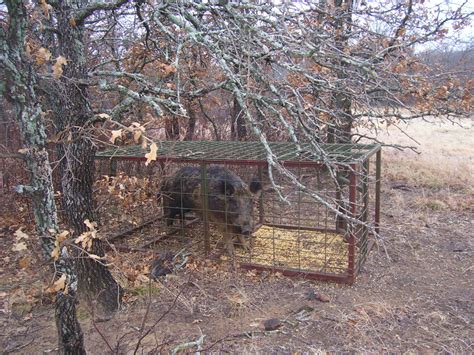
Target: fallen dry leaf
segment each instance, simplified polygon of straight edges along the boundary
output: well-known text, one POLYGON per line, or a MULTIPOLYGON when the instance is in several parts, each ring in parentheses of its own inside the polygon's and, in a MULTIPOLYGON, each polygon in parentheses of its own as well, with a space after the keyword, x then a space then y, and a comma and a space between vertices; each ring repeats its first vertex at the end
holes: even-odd
POLYGON ((25 269, 26 268, 30 265, 31 261, 31 257, 24 257, 26 258, 22 258, 19 262, 19 265, 21 269, 25 269))
POLYGON ((112 118, 111 117, 109 114, 105 113, 101 113, 96 116, 99 118, 107 120, 112 118))
POLYGON ((20 242, 13 245, 15 246, 12 247, 12 251, 21 252, 19 251, 27 250, 27 247, 25 243, 24 242, 20 242))
POLYGON ((16 236, 16 240, 19 241, 22 239, 29 239, 29 236, 21 230, 24 227, 20 227, 14 234, 16 236))

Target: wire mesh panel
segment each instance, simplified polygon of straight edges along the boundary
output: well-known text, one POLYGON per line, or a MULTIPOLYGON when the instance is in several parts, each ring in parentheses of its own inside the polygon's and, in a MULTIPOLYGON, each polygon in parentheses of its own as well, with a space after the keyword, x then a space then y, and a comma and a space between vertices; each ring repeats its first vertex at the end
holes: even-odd
MULTIPOLYGON (((287 275, 295 275, 317 279, 341 281, 351 283, 362 266, 371 247, 371 234, 378 225, 379 206, 380 146, 345 145, 329 146, 334 154, 332 163, 335 170, 328 169, 325 164, 291 150, 287 144, 272 144, 280 158, 294 160, 282 160, 287 168, 283 173, 273 169, 269 175, 267 160, 255 160, 265 156, 256 142, 231 142, 232 150, 220 151, 223 142, 161 142, 163 149, 157 163, 150 173, 155 182, 158 197, 155 201, 154 209, 158 232, 146 245, 166 243, 165 248, 184 249, 196 255, 226 255, 239 262, 241 267, 262 270, 275 270, 287 275), (229 161, 229 155, 236 158, 229 161)), ((131 149, 122 151, 118 159, 117 152, 101 153, 102 158, 113 157, 119 161, 125 159, 143 160, 142 154, 131 149)))

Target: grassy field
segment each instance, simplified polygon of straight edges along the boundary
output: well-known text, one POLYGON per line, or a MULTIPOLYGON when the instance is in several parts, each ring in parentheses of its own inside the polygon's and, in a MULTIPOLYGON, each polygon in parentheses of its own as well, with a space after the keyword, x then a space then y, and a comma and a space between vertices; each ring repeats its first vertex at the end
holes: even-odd
POLYGON ((377 138, 387 144, 397 144, 403 146, 414 146, 417 152, 410 150, 384 149, 384 177, 395 181, 401 180, 415 186, 433 188, 464 189, 472 191, 472 178, 474 174, 474 137, 473 120, 464 120, 453 123, 433 118, 428 121, 418 119, 406 124, 404 123, 397 126, 384 127, 377 138))

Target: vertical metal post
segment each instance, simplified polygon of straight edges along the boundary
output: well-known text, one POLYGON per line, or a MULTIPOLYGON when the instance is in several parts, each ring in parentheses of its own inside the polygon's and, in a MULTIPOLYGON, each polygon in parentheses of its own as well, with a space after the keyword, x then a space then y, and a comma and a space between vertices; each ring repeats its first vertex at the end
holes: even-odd
POLYGON ((201 165, 201 190, 203 210, 202 213, 203 222, 204 244, 204 248, 207 256, 210 252, 210 235, 209 230, 208 199, 208 187, 207 168, 207 164, 203 163, 201 165))
POLYGON ((115 159, 110 159, 109 164, 109 176, 116 176, 117 174, 117 160, 115 159))
POLYGON ((368 224, 369 198, 369 178, 370 160, 368 159, 364 162, 363 168, 362 185, 363 203, 362 220, 366 225, 362 227, 363 231, 362 237, 366 240, 368 236, 368 229, 367 222, 368 224))
MULTIPOLYGON (((348 259, 348 282, 351 283, 354 281, 355 275, 355 243, 356 239, 355 234, 355 227, 353 221, 348 225, 350 226, 349 231, 348 259)), ((356 218, 357 212, 356 200, 357 192, 357 164, 351 164, 350 169, 350 174, 349 178, 350 182, 349 187, 349 205, 350 213, 352 218, 356 218)))
MULTIPOLYGON (((344 209, 345 209, 342 204, 342 197, 341 190, 340 188, 336 186, 336 199, 337 209, 339 212, 343 212, 345 213, 344 209)), ((340 231, 344 234, 345 226, 345 222, 344 218, 343 218, 338 215, 336 215, 336 231, 340 231)))
POLYGON ((380 205, 381 199, 380 201, 381 187, 381 152, 382 154, 381 147, 380 149, 376 154, 376 173, 375 194, 375 230, 376 234, 378 234, 380 229, 380 205))
POLYGON ((264 222, 264 205, 263 200, 264 202, 264 195, 263 197, 264 192, 263 185, 263 170, 262 166, 259 166, 258 169, 258 178, 262 188, 260 193, 259 202, 259 222, 261 226, 264 222))
POLYGON ((140 176, 141 178, 142 176, 142 166, 143 162, 141 161, 136 161, 135 164, 135 169, 136 175, 140 176))

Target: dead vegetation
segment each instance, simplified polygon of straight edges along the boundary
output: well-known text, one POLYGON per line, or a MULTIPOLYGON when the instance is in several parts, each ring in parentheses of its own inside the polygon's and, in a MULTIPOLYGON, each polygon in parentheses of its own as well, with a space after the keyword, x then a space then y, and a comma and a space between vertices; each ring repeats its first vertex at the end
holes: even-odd
MULTIPOLYGON (((159 281, 151 281, 148 275, 151 264, 159 250, 144 252, 109 252, 115 275, 127 291, 125 307, 113 320, 103 323, 94 323, 90 310, 80 308, 80 319, 85 333, 86 345, 90 354, 148 352, 262 352, 368 351, 433 352, 468 353, 473 351, 472 321, 474 316, 473 264, 472 215, 473 197, 472 186, 468 184, 472 171, 474 155, 471 124, 433 126, 420 122, 408 127, 422 144, 421 155, 384 150, 383 225, 382 237, 388 252, 376 248, 372 251, 362 272, 353 287, 287 278, 277 274, 235 271, 229 264, 208 260, 190 260, 185 268, 159 281)), ((2 215, 0 246, 3 254, 0 266, 0 348, 7 353, 55 352, 56 344, 51 298, 36 271, 41 267, 34 238, 22 239, 29 249, 20 253, 12 250, 17 242, 15 232, 25 221, 16 221, 13 215, 2 215)), ((388 139, 401 140, 396 129, 390 128, 388 139)), ((150 237, 144 230, 135 232, 143 238, 150 237)))

